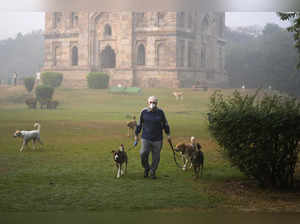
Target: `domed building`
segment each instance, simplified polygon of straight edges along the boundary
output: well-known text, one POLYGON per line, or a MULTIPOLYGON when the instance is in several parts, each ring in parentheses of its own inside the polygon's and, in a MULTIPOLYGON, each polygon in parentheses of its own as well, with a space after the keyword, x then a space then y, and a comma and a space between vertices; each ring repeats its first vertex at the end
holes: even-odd
POLYGON ((86 75, 92 71, 99 71, 107 73, 110 77, 110 86, 121 84, 125 86, 152 87, 190 87, 196 83, 205 83, 209 86, 223 86, 227 84, 228 78, 224 70, 224 48, 225 42, 223 38, 225 23, 225 13, 206 13, 195 11, 193 12, 73 12, 64 13, 60 12, 46 13, 45 34, 45 55, 43 71, 58 71, 64 74, 63 86, 73 88, 83 88, 87 86, 86 75))

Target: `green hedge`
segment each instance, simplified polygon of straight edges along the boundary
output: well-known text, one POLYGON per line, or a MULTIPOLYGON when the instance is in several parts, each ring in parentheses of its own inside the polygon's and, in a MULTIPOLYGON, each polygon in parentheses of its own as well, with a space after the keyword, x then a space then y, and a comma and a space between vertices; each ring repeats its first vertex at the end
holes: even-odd
POLYGON ((35 91, 37 100, 40 104, 42 109, 43 106, 48 104, 48 102, 50 102, 53 96, 54 92, 54 88, 50 86, 44 85, 38 85, 35 91))
POLYGON ((108 87, 109 81, 109 76, 107 74, 100 72, 90 72, 87 76, 88 87, 94 89, 104 89, 108 87))
POLYGON ((30 93, 33 89, 35 82, 35 77, 28 77, 24 78, 24 85, 27 91, 30 93))
POLYGON ((43 72, 41 75, 42 83, 45 85, 51 86, 51 87, 55 88, 60 86, 63 80, 63 75, 62 73, 54 72, 43 72))
POLYGON ((267 95, 261 96, 258 100, 257 93, 254 95, 242 95, 236 91, 232 96, 225 98, 219 91, 212 95, 210 103, 209 122, 209 128, 212 134, 224 151, 227 158, 231 161, 232 165, 238 167, 242 172, 248 176, 253 177, 264 187, 288 188, 293 186, 295 168, 298 158, 299 149, 298 142, 300 139, 300 104, 293 98, 276 95, 269 96, 267 95))

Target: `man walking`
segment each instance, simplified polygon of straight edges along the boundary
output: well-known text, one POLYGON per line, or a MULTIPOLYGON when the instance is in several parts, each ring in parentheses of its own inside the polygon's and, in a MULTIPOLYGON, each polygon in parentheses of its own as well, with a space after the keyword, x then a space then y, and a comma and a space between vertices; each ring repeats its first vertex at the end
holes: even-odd
POLYGON ((138 135, 142 130, 141 143, 141 148, 140 152, 141 162, 144 169, 144 176, 145 178, 149 176, 149 172, 152 179, 156 179, 156 175, 155 173, 159 163, 160 159, 160 153, 162 146, 163 135, 162 130, 164 129, 165 133, 168 135, 168 139, 170 139, 170 129, 166 118, 164 113, 161 109, 157 107, 158 99, 154 96, 150 96, 148 99, 148 107, 142 110, 140 117, 140 121, 136 128, 135 135, 135 141, 138 142, 138 135), (152 152, 152 163, 150 166, 148 160, 150 152, 152 152))

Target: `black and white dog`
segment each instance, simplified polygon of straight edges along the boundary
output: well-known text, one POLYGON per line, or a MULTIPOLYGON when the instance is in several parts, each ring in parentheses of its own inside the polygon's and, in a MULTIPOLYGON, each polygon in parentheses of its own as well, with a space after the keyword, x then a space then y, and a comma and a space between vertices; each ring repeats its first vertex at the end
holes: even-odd
POLYGON ((115 163, 118 170, 117 169, 117 174, 116 178, 120 178, 121 176, 126 174, 127 170, 127 166, 128 160, 127 153, 125 151, 124 146, 125 145, 121 144, 119 149, 116 151, 114 150, 112 151, 113 155, 113 159, 115 163), (125 167, 124 172, 122 168, 122 167, 124 163, 125 167))
POLYGON ((22 130, 22 131, 17 130, 14 134, 13 136, 15 137, 19 137, 23 138, 23 143, 20 149, 20 152, 22 152, 24 148, 24 146, 26 146, 28 142, 32 140, 33 142, 33 149, 35 149, 35 144, 37 140, 42 146, 43 144, 40 138, 40 127, 41 127, 38 121, 37 120, 34 124, 34 128, 37 130, 27 131, 22 130))

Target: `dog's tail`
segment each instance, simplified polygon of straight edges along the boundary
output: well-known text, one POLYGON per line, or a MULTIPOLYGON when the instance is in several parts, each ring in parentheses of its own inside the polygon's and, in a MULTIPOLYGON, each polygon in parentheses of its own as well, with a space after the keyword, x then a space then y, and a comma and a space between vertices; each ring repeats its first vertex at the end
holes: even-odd
POLYGON ((34 128, 36 128, 36 130, 40 131, 40 128, 41 126, 37 120, 34 125, 34 128))

